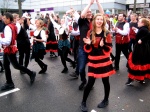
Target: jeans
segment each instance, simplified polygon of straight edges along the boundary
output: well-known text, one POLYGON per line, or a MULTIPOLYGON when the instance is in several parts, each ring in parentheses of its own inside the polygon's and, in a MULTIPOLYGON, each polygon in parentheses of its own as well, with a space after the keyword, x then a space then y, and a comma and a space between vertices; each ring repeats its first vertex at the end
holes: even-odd
POLYGON ((85 69, 87 62, 87 54, 81 46, 79 46, 77 60, 77 68, 79 72, 81 79, 82 82, 85 82, 86 80, 86 76, 85 69))

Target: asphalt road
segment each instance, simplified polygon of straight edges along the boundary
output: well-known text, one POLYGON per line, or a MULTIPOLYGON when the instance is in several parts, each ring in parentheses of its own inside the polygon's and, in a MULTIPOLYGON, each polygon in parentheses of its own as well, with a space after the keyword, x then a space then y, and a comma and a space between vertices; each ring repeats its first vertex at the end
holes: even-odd
MULTIPOLYGON (((74 72, 74 69, 70 67, 70 63, 67 63, 69 69, 68 73, 64 74, 61 73, 63 67, 59 57, 55 58, 50 58, 48 53, 45 57, 44 61, 48 66, 48 71, 44 74, 37 74, 35 82, 31 87, 30 83, 29 78, 26 74, 21 75, 19 71, 11 67, 13 80, 16 88, 21 90, 14 92, 7 95, 1 96, 4 92, 0 92, 0 112, 81 112, 79 107, 83 96, 83 91, 79 91, 78 88, 81 82, 80 79, 73 79, 68 74, 74 72)), ((87 104, 89 111, 94 110, 98 112, 150 112, 150 96, 149 98, 150 92, 150 81, 146 79, 146 84, 142 85, 137 82, 133 82, 133 86, 126 86, 125 83, 127 79, 126 59, 122 55, 120 65, 120 70, 114 75, 110 77, 111 90, 110 93, 109 104, 106 108, 102 109, 97 109, 97 105, 103 98, 104 93, 103 89, 103 85, 101 79, 97 79, 93 89, 88 97, 87 104)), ((38 73, 41 69, 33 59, 30 63, 28 68, 37 72, 38 73)), ((5 77, 4 73, 0 73, 0 86, 5 83, 5 77)))

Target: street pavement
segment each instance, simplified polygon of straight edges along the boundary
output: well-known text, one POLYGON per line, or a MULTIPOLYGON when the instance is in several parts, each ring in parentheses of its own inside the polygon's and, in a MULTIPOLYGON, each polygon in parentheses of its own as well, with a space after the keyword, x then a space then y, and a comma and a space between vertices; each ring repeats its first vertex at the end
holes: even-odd
MULTIPOLYGON (((64 74, 61 73, 63 67, 60 60, 60 57, 54 58, 50 58, 48 53, 45 57, 43 61, 48 65, 48 71, 44 74, 38 74, 40 68, 34 60, 31 61, 28 68, 37 72, 35 83, 31 86, 29 78, 26 73, 22 75, 18 70, 16 70, 11 66, 13 80, 16 88, 18 88, 18 91, 5 95, 2 94, 5 92, 0 92, 0 112, 80 112, 80 104, 82 100, 83 92, 77 89, 81 82, 80 79, 74 79, 68 75, 75 70, 67 63, 69 69, 68 73, 64 74)), ((132 86, 126 86, 125 83, 127 80, 127 76, 126 59, 122 55, 120 63, 120 70, 114 75, 110 77, 110 81, 111 89, 110 93, 109 104, 106 108, 102 109, 97 109, 97 105, 103 99, 104 91, 103 85, 101 79, 97 79, 95 84, 88 98, 87 102, 87 106, 89 111, 94 110, 97 112, 150 112, 150 84, 149 80, 146 80, 146 84, 142 85, 135 81, 132 86)), ((0 87, 5 83, 5 76, 4 72, 0 74, 0 87)), ((73 56, 68 56, 71 57, 73 60, 73 56)))

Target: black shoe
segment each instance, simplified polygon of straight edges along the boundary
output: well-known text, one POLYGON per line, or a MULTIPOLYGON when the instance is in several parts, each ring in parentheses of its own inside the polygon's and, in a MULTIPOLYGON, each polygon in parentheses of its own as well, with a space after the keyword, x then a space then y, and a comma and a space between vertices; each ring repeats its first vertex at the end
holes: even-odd
POLYGON ((79 89, 79 90, 83 90, 86 84, 86 81, 84 81, 80 84, 79 89))
POLYGON ((76 66, 76 64, 73 60, 73 62, 71 62, 71 67, 73 67, 73 70, 76 66))
POLYGON ((72 76, 70 77, 77 78, 78 80, 79 74, 78 76, 76 72, 73 73, 69 75, 72 76))
POLYGON ((119 69, 119 67, 114 67, 114 68, 117 72, 119 69))
POLYGON ((9 83, 11 84, 6 83, 1 87, 1 91, 3 91, 13 89, 15 88, 14 83, 9 83))
POLYGON ((128 86, 132 85, 133 81, 132 79, 128 79, 128 80, 125 84, 128 86))
POLYGON ((20 74, 24 74, 26 73, 20 70, 20 74))
POLYGON ((35 80, 36 74, 37 73, 33 71, 32 75, 30 77, 30 83, 33 84, 35 80))
POLYGON ((64 68, 61 73, 66 73, 68 70, 68 68, 64 68))
POLYGON ((82 102, 80 107, 82 112, 88 112, 88 110, 86 106, 86 103, 84 102, 82 102))
POLYGON ((4 70, 4 68, 2 66, 0 72, 1 74, 4 70))
POLYGON ((99 103, 97 107, 99 108, 103 108, 107 106, 109 102, 108 100, 104 100, 100 103, 99 103))
POLYGON ((43 69, 40 71, 39 70, 39 74, 45 73, 47 70, 47 65, 44 65, 43 69))
POLYGON ((141 80, 143 81, 136 81, 139 82, 141 84, 145 84, 146 83, 145 80, 141 80))

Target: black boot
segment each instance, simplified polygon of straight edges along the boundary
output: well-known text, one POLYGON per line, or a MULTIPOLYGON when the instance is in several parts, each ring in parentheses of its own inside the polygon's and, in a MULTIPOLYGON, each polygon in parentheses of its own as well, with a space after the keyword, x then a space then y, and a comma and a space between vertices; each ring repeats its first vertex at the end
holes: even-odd
POLYGON ((99 103, 97 107, 99 108, 103 108, 107 106, 109 102, 108 100, 103 100, 103 101, 99 103))
POLYGON ((61 73, 66 73, 68 70, 68 68, 64 68, 61 73))
POLYGON ((44 65, 41 71, 39 71, 39 74, 45 73, 47 70, 47 65, 44 65))
POLYGON ((88 112, 88 110, 85 102, 82 102, 80 107, 82 112, 88 112))
POLYGON ((132 85, 133 81, 132 79, 128 78, 128 82, 127 80, 126 85, 128 86, 132 85))

